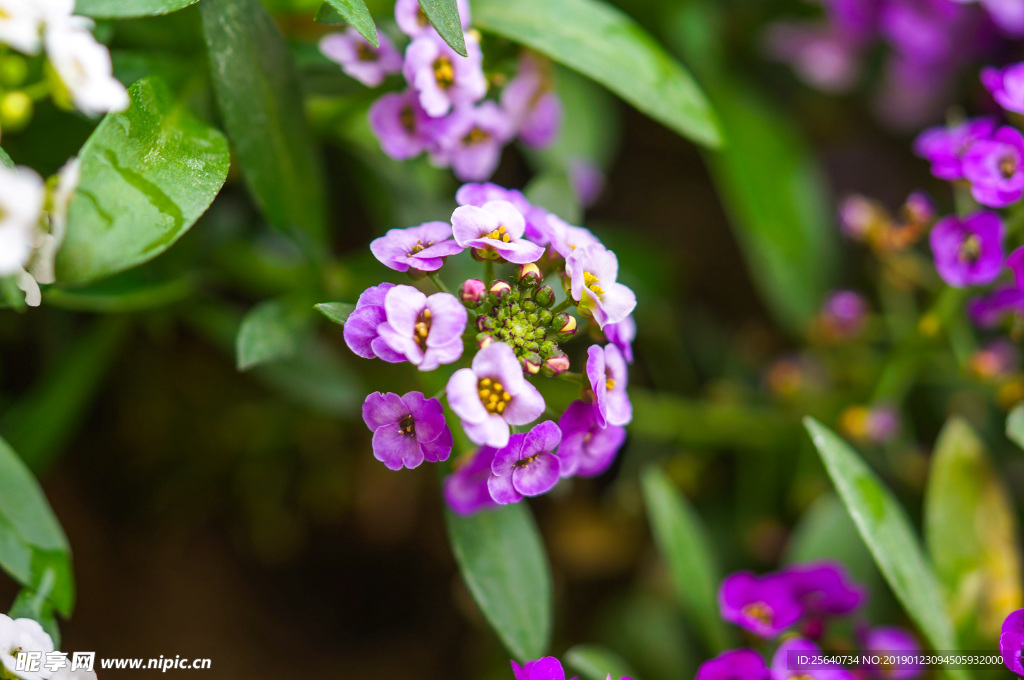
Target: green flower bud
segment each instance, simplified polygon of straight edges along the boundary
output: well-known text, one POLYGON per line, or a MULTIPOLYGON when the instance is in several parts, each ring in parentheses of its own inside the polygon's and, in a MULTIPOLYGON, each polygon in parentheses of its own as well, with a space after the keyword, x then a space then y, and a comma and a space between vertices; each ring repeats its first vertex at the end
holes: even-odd
POLYGON ((544 286, 537 289, 534 294, 534 298, 541 307, 549 307, 554 303, 555 297, 553 289, 549 286, 544 286))

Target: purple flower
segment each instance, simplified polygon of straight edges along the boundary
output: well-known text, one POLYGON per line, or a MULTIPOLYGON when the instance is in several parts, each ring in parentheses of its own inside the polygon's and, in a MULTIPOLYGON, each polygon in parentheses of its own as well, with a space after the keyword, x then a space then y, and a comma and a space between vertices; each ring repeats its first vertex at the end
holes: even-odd
POLYGON ((374 456, 392 470, 400 470, 403 466, 412 469, 417 467, 424 461, 435 462, 447 460, 453 445, 453 438, 444 418, 442 404, 436 399, 426 399, 421 392, 411 392, 401 397, 393 393, 374 392, 368 395, 363 405, 363 419, 370 430, 374 432, 372 443, 374 456))
POLYGON ((995 22, 1003 32, 1011 36, 1018 37, 1024 35, 1024 4, 1017 0, 980 0, 982 4, 995 22))
POLYGON ((844 338, 854 337, 862 331, 865 324, 868 310, 867 302, 861 295, 853 291, 844 290, 832 294, 825 302, 822 313, 822 319, 826 327, 835 337, 844 338))
POLYGON ((831 26, 812 24, 779 23, 769 27, 765 42, 766 50, 771 58, 789 64, 800 78, 810 85, 827 92, 842 92, 854 85, 860 73, 860 54, 863 46, 856 40, 831 26))
POLYGON ((573 159, 569 165, 569 174, 572 187, 580 204, 585 207, 593 205, 600 196, 606 182, 605 174, 596 164, 584 159, 573 159))
MULTIPOLYGON (((395 18, 400 30, 407 35, 413 38, 428 34, 436 34, 435 30, 422 10, 417 0, 398 0, 395 4, 395 18)), ((464 30, 470 26, 470 9, 468 0, 457 0, 457 4, 461 25, 464 30)))
POLYGON ((1024 675, 1024 664, 1022 658, 1024 651, 1024 609, 1019 609, 1010 613, 1003 622, 999 642, 999 647, 1004 663, 1010 670, 1019 675, 1024 675))
POLYGON ((501 107, 506 112, 524 144, 536 148, 543 148, 553 143, 558 134, 562 119, 562 107, 560 99, 554 91, 550 68, 528 55, 521 59, 517 75, 506 85, 501 95, 501 107))
POLYGON ((610 425, 624 426, 632 420, 632 407, 626 390, 628 383, 628 366, 621 352, 615 345, 609 344, 603 348, 598 345, 592 345, 588 350, 588 357, 586 372, 590 385, 596 397, 596 417, 599 424, 603 427, 610 425))
POLYGON ((437 138, 439 147, 433 155, 434 164, 452 167, 455 175, 462 181, 487 179, 495 170, 500 160, 502 150, 511 138, 513 133, 512 123, 505 112, 494 102, 486 101, 476 106, 457 108, 440 123, 437 138))
POLYGON ((385 300, 386 294, 396 286, 391 283, 383 283, 367 289, 359 297, 355 310, 350 314, 343 327, 343 338, 350 349, 358 356, 369 359, 378 358, 390 363, 405 362, 405 356, 392 349, 379 334, 379 327, 386 322, 385 300))
POLYGON ((973 298, 967 305, 968 314, 976 325, 985 328, 989 328, 997 326, 1008 316, 1012 315, 1019 319, 1024 317, 1024 292, 1016 287, 1004 287, 996 290, 988 296, 973 298))
MULTIPOLYGON (((872 628, 864 636, 863 646, 865 650, 873 654, 888 655, 896 653, 906 653, 908 657, 913 658, 921 649, 916 639, 907 631, 898 627, 897 626, 872 628)), ((920 663, 899 664, 894 668, 884 666, 871 668, 872 676, 893 680, 909 680, 920 675, 923 669, 920 663)))
POLYGON ((467 248, 472 247, 489 254, 494 254, 516 264, 524 264, 537 261, 543 254, 545 249, 524 239, 525 219, 523 215, 512 203, 502 200, 488 201, 481 207, 466 205, 456 208, 452 216, 453 234, 456 241, 462 246, 467 248))
POLYGON ((792 594, 788 579, 780 575, 772 574, 759 577, 750 572, 737 572, 726 578, 719 589, 718 597, 722 618, 765 638, 773 637, 798 621, 802 614, 802 609, 792 594))
POLYGON ((547 223, 549 212, 541 207, 532 205, 521 192, 517 190, 504 188, 492 183, 469 183, 462 186, 456 193, 456 200, 459 205, 470 205, 480 207, 489 201, 500 200, 507 201, 513 204, 525 218, 526 224, 524 235, 530 241, 539 245, 546 245, 550 239, 547 223))
POLYGON ((467 325, 468 313, 458 299, 447 293, 437 293, 428 297, 412 286, 398 285, 387 292, 383 303, 387 320, 378 327, 379 336, 396 352, 402 355, 422 371, 432 371, 442 364, 452 363, 461 357, 463 350, 462 335, 467 325))
POLYGON ((794 566, 784 570, 783 574, 789 581, 793 595, 807 614, 815 615, 841 615, 848 614, 857 609, 863 602, 867 593, 863 587, 851 581, 844 568, 839 563, 824 563, 794 566))
POLYGON ((455 107, 470 106, 483 98, 487 90, 487 82, 481 66, 482 55, 478 42, 470 36, 466 36, 467 57, 460 56, 436 34, 426 34, 415 39, 407 48, 402 71, 408 83, 417 93, 421 106, 427 114, 435 118, 445 116, 455 107))
POLYGON ((353 28, 349 27, 345 31, 327 34, 320 42, 320 49, 325 56, 339 64, 344 72, 353 78, 370 87, 378 87, 388 74, 401 72, 403 60, 401 55, 387 36, 381 33, 378 35, 380 48, 375 48, 353 28))
POLYGON ((546 230, 549 236, 552 249, 566 259, 577 249, 590 245, 601 245, 601 241, 586 228, 571 225, 555 215, 549 214, 546 220, 546 230))
POLYGON ((615 254, 600 244, 592 244, 578 247, 566 258, 566 274, 570 277, 572 298, 578 302, 580 310, 592 316, 602 330, 606 324, 621 322, 632 313, 636 305, 636 297, 631 289, 617 282, 618 264, 615 254))
POLYGON ((1005 126, 998 129, 990 138, 977 141, 967 150, 963 157, 963 169, 964 177, 971 182, 971 192, 976 201, 984 205, 992 207, 1003 207, 1016 202, 1024 195, 1024 136, 1014 128, 1005 126))
POLYGON ((562 434, 558 426, 552 421, 544 421, 527 432, 512 435, 506 446, 497 451, 492 463, 491 474, 487 482, 491 497, 499 504, 516 503, 525 496, 537 496, 550 491, 560 480, 560 461, 554 452, 561 441, 562 434))
POLYGON ((1018 289, 1024 290, 1024 246, 1012 252, 1006 259, 1006 266, 1013 272, 1018 289))
POLYGON ((561 476, 566 477, 577 475, 584 477, 593 477, 601 474, 611 466, 626 437, 626 430, 622 427, 614 425, 600 426, 596 405, 581 401, 574 401, 565 411, 559 421, 559 427, 562 432, 562 441, 557 454, 560 462, 561 476))
POLYGON ((473 514, 481 510, 497 507, 488 490, 487 481, 491 474, 491 467, 497 449, 485 446, 477 450, 468 461, 445 479, 443 492, 447 504, 455 513, 465 516, 473 514))
POLYGON ((452 239, 451 225, 445 222, 435 221, 404 229, 391 229, 384 235, 371 242, 370 248, 375 257, 387 267, 400 272, 406 272, 411 268, 419 271, 432 272, 440 269, 443 264, 442 258, 460 253, 464 249, 452 239))
POLYGON ((435 146, 435 122, 423 111, 414 92, 410 91, 385 94, 372 105, 369 112, 370 125, 384 152, 390 157, 396 160, 406 160, 414 157, 435 146))
POLYGON ((510 346, 503 343, 492 343, 478 352, 473 359, 471 368, 460 369, 451 376, 447 385, 448 400, 451 408, 460 418, 467 436, 475 443, 500 448, 509 443, 509 425, 525 425, 538 418, 544 412, 545 402, 538 390, 525 379, 518 359, 510 346))
POLYGON ((798 660, 799 655, 818 656, 821 652, 820 648, 811 641, 801 638, 791 638, 780 645, 773 656, 770 670, 771 680, 794 680, 798 678, 802 680, 853 680, 854 676, 850 672, 838 665, 829 663, 825 664, 818 663, 800 664, 798 660))
POLYGON ((1024 113, 1024 63, 1019 63, 1000 70, 993 67, 987 67, 982 70, 980 76, 982 82, 992 95, 996 102, 1004 109, 1019 113, 1024 113))
POLYGON ((976 351, 971 357, 968 364, 972 372, 982 379, 1003 378, 1008 377, 1015 373, 1020 367, 1020 354, 1015 344, 1005 339, 998 339, 990 342, 984 347, 976 351))
POLYGON ((761 655, 752 649, 737 649, 723 652, 718 656, 703 663, 698 669, 695 680, 768 680, 769 674, 768 669, 761 655))
POLYGON ((996 123, 992 118, 974 118, 953 127, 940 126, 928 129, 918 136, 914 144, 914 152, 930 162, 932 174, 939 178, 952 181, 963 178, 962 158, 967 149, 976 141, 987 138, 995 131, 996 123))
POLYGON ((946 283, 955 287, 989 284, 997 278, 1003 265, 1004 255, 1002 244, 1003 234, 1003 225, 998 215, 992 212, 980 212, 963 219, 953 216, 942 219, 933 228, 930 235, 930 242, 937 271, 946 283))
POLYGON ((515 680, 565 680, 565 674, 560 662, 554 657, 544 657, 528 662, 520 667, 514 660, 510 661, 515 676, 515 680))
POLYGON ((608 324, 603 329, 607 340, 618 348, 628 363, 633 363, 634 358, 632 344, 635 339, 637 330, 635 321, 632 316, 628 316, 618 323, 608 324))

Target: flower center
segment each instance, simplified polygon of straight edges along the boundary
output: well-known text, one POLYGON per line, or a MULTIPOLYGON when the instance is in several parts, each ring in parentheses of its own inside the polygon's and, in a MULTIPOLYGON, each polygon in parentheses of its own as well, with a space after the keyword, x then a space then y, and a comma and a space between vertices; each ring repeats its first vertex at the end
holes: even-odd
POLYGON ((489 133, 478 127, 474 126, 467 135, 464 136, 462 140, 464 144, 469 145, 481 144, 489 140, 491 136, 489 133))
POLYGON ((528 466, 537 460, 541 454, 540 455, 540 451, 532 456, 519 460, 514 463, 514 467, 524 468, 528 466))
POLYGON ((961 260, 970 264, 976 263, 981 254, 981 245, 979 237, 974 233, 964 240, 959 249, 958 255, 961 260))
POLYGON ((427 339, 432 321, 432 312, 428 309, 424 309, 414 327, 414 339, 421 349, 425 351, 427 339))
POLYGON ((401 111, 399 117, 400 124, 407 133, 412 134, 416 133, 416 121, 415 114, 411 105, 403 107, 401 111))
POLYGON ((743 614, 765 625, 770 625, 772 621, 773 613, 772 609, 765 602, 755 602, 744 606, 742 609, 743 614))
POLYGON ((415 245, 411 248, 409 254, 408 252, 408 257, 411 257, 416 254, 435 244, 433 242, 429 242, 424 245, 421 241, 417 241, 415 245))
POLYGON ((1011 156, 1004 156, 1001 160, 998 167, 1001 174, 1007 179, 1011 178, 1017 172, 1017 161, 1011 156))
POLYGON ((615 380, 611 378, 607 378, 606 381, 606 389, 609 391, 615 390, 616 382, 615 380))
POLYGON ((367 62, 377 61, 378 55, 370 46, 362 43, 357 43, 355 47, 357 56, 360 61, 367 62))
POLYGON ((485 235, 484 238, 499 240, 505 243, 510 243, 510 236, 507 232, 507 228, 503 225, 488 234, 485 235))
POLYGON ((413 416, 410 414, 401 420, 399 424, 399 429, 400 433, 406 436, 415 436, 415 424, 413 416))
POLYGON ((446 56, 441 56, 434 62, 433 66, 436 80, 438 85, 442 90, 446 90, 452 86, 454 82, 454 70, 451 60, 446 56))
POLYGON ((488 412, 494 414, 502 414, 506 408, 511 399, 511 395, 506 391, 501 383, 489 378, 484 378, 478 381, 478 391, 481 401, 488 412))
POLYGON ((602 288, 596 285, 599 281, 599 278, 588 272, 584 272, 584 280, 585 286, 591 290, 594 293, 599 296, 605 294, 602 288))

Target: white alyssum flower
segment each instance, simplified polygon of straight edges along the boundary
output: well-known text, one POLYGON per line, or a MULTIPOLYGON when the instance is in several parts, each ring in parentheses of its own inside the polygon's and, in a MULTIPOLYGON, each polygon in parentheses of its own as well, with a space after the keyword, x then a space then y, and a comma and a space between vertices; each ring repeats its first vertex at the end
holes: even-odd
POLYGON ((41 4, 33 0, 0 0, 0 43, 8 45, 14 49, 24 53, 33 55, 38 53, 41 45, 41 37, 44 14, 41 10, 41 4))
POLYGON ((20 273, 28 263, 33 250, 36 228, 43 216, 45 189, 43 181, 35 171, 25 167, 12 169, 0 165, 0 276, 8 276, 20 273))
POLYGON ((54 651, 53 641, 38 622, 25 618, 13 619, 0 613, 0 662, 7 673, 23 680, 50 680, 55 672, 47 670, 41 662, 37 671, 16 671, 17 655, 21 652, 40 652, 43 656, 54 651))
POLYGON ((87 116, 126 110, 130 102, 126 89, 113 75, 113 68, 109 50, 95 39, 91 32, 92 22, 82 17, 72 16, 61 18, 55 16, 47 22, 45 33, 45 44, 48 58, 76 107, 87 116))

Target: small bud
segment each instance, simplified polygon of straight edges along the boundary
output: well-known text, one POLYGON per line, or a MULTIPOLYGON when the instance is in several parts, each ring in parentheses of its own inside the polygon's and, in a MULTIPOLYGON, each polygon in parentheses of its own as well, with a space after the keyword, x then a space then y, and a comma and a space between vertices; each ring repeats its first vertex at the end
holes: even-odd
POLYGON ((502 327, 498 330, 497 334, 503 341, 507 341, 511 336, 511 331, 507 328, 502 327))
POLYGON ((551 323, 554 315, 550 310, 544 309, 538 312, 538 325, 549 326, 551 323))
POLYGON ((534 294, 534 300, 542 307, 549 307, 554 303, 555 297, 553 289, 549 286, 544 286, 537 289, 534 294))
POLYGON ((538 323, 539 318, 536 313, 528 313, 526 317, 527 322, 534 326, 538 323))
POLYGON ((561 312, 554 316, 552 322, 552 327, 558 335, 559 341, 563 341, 573 336, 577 329, 577 319, 566 312, 561 312))
POLYGON ((571 294, 571 279, 568 275, 564 275, 562 279, 562 287, 563 291, 567 294, 571 294))
POLYGON ((28 62, 23 58, 16 54, 7 53, 0 61, 0 83, 8 88, 15 88, 21 85, 25 80, 28 74, 28 62))
POLYGON ((536 301, 532 299, 527 299, 522 301, 521 306, 522 310, 529 313, 536 312, 538 308, 538 305, 536 301))
POLYGON ((478 279, 469 279, 462 283, 459 289, 459 296, 464 305, 469 308, 474 308, 480 305, 483 301, 486 294, 486 287, 484 283, 478 279))
POLYGON ((479 348, 482 349, 490 345, 494 341, 494 337, 489 333, 480 333, 476 336, 476 340, 479 348))
POLYGON ((533 341, 526 341, 524 347, 527 351, 534 352, 538 352, 540 348, 539 342, 533 341))
POLYGON ((543 276, 538 266, 534 263, 520 265, 519 272, 519 282, 526 287, 531 288, 540 284, 543 276))
POLYGON ((526 373, 533 375, 537 374, 541 369, 543 363, 541 357, 536 352, 532 352, 520 357, 520 362, 523 369, 526 373))
POLYGON ((560 351, 557 344, 550 340, 545 340, 539 344, 539 348, 538 351, 544 356, 553 356, 561 352, 560 351))
POLYGON ((488 291, 494 302, 497 302, 510 295, 512 291, 510 284, 507 281, 499 280, 493 283, 488 291))
POLYGON ((569 358, 564 353, 559 351, 546 359, 543 363, 542 370, 543 375, 550 377, 563 373, 569 370, 570 366, 569 358))
POLYGON ((496 330, 496 323, 492 317, 482 315, 477 317, 476 322, 477 330, 481 332, 490 332, 496 330))
POLYGON ((33 103, 31 99, 26 93, 19 91, 6 93, 0 101, 0 121, 5 129, 14 131, 24 128, 30 121, 33 111, 33 103))

